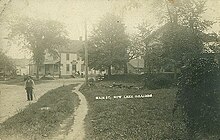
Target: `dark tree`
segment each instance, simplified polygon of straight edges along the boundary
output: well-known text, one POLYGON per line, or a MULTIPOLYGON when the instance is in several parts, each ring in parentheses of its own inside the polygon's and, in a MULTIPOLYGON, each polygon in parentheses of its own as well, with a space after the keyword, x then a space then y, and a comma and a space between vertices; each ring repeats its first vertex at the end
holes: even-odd
POLYGON ((93 68, 99 70, 103 70, 107 69, 108 71, 108 75, 111 75, 111 67, 118 68, 125 68, 126 70, 126 65, 128 61, 127 46, 128 48, 129 43, 129 39, 126 33, 125 32, 125 26, 122 22, 122 20, 120 17, 110 14, 106 14, 100 21, 99 23, 94 29, 89 39, 89 64, 90 68, 93 68))
POLYGON ((19 18, 12 22, 10 28, 11 31, 8 36, 11 41, 15 41, 18 40, 20 45, 24 48, 26 48, 30 50, 32 54, 33 61, 34 61, 37 67, 37 78, 39 78, 39 65, 40 65, 44 62, 45 56, 46 51, 55 57, 58 57, 57 48, 66 46, 68 42, 68 39, 66 38, 67 34, 62 24, 56 21, 50 20, 39 20, 27 18, 19 18))

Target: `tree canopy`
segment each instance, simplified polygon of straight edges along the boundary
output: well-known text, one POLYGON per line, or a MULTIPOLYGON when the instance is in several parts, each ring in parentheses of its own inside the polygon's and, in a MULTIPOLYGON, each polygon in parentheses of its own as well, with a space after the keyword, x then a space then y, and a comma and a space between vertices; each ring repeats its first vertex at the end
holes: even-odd
POLYGON ((108 69, 108 74, 112 75, 111 74, 111 66, 118 68, 124 67, 128 60, 127 49, 127 48, 129 44, 129 40, 128 36, 125 32, 125 26, 123 23, 121 18, 117 16, 110 14, 106 14, 105 16, 101 18, 100 22, 98 24, 94 29, 89 39, 89 64, 90 68, 92 68, 100 70, 108 69))
MULTIPOLYGON (((203 20, 202 15, 205 11, 205 1, 199 1, 189 0, 185 1, 181 0, 170 1, 166 0, 162 1, 156 0, 153 2, 159 13, 166 19, 164 25, 156 29, 149 35, 144 37, 143 41, 142 41, 145 45, 145 61, 150 68, 152 61, 154 65, 153 70, 155 67, 159 68, 165 64, 168 65, 170 64, 176 67, 182 66, 178 64, 184 64, 186 61, 202 52, 204 48, 204 44, 211 35, 204 32, 214 23, 211 21, 203 20), (164 7, 162 10, 158 8, 164 7), (156 66, 157 63, 159 67, 156 66)), ((146 31, 148 27, 142 25, 142 28, 139 28, 139 35, 144 34, 141 32, 146 31)))
MULTIPOLYGON (((47 52, 52 55, 56 57, 58 57, 57 48, 65 46, 68 43, 67 34, 63 25, 59 22, 52 20, 43 20, 27 18, 18 18, 11 23, 10 28, 10 32, 8 36, 11 41, 19 41, 18 45, 20 45, 24 48, 28 48, 31 51, 33 60, 37 66, 37 67, 44 62, 45 57, 45 53, 47 52)), ((38 76, 38 69, 37 71, 37 78, 38 76)))
POLYGON ((5 55, 6 54, 1 51, 0 52, 0 71, 4 72, 3 75, 0 75, 1 76, 5 76, 4 77, 8 74, 10 74, 11 77, 13 74, 15 74, 16 70, 16 68, 11 59, 10 57, 9 59, 9 57, 5 55), (11 73, 8 73, 9 72, 11 73))

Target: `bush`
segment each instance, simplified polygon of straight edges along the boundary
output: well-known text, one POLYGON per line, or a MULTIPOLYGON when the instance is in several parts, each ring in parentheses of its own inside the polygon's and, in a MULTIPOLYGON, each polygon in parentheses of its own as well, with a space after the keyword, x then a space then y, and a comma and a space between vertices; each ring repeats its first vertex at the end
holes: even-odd
POLYGON ((145 76, 145 87, 147 87, 149 89, 157 89, 166 88, 170 88, 172 85, 174 81, 172 77, 170 75, 163 73, 157 73, 153 74, 149 74, 145 76))
POLYGON ((116 75, 112 75, 109 77, 106 75, 104 79, 105 80, 110 81, 125 82, 129 82, 127 83, 131 82, 129 83, 143 82, 143 78, 144 79, 142 75, 134 74, 114 74, 116 75))
POLYGON ((219 113, 219 102, 220 104, 219 97, 218 83, 219 75, 219 68, 217 63, 213 59, 207 58, 198 58, 194 59, 181 70, 181 74, 178 86, 179 88, 177 96, 177 102, 182 108, 186 117, 185 121, 191 138, 197 134, 208 134, 212 132, 216 132, 220 128, 219 123, 220 125, 219 118, 220 118, 219 113))
POLYGON ((46 77, 44 74, 44 76, 39 79, 41 80, 56 80, 52 77, 46 77))

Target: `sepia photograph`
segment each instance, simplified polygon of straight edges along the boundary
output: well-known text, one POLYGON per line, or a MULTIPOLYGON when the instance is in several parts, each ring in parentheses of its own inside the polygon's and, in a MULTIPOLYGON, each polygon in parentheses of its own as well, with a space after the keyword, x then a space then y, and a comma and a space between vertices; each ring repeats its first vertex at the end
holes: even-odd
POLYGON ((0 0, 0 140, 220 140, 220 0, 0 0))

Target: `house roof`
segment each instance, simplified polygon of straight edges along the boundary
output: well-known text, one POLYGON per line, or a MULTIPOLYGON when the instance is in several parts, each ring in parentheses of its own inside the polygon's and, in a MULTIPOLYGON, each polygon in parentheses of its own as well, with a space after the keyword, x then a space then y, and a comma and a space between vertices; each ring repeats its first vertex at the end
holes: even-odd
POLYGON ((78 53, 82 48, 83 50, 83 41, 77 40, 73 40, 69 41, 68 45, 63 47, 58 48, 58 52, 63 53, 78 53))
POLYGON ((135 68, 144 68, 144 59, 143 59, 135 58, 137 59, 133 59, 128 62, 129 64, 135 68))
MULTIPOLYGON (((159 39, 163 34, 164 33, 170 30, 172 30, 173 26, 173 24, 171 23, 167 23, 163 25, 151 33, 151 35, 147 38, 150 39, 145 41, 148 41, 153 39, 155 40, 159 39)), ((208 42, 213 42, 220 41, 220 37, 217 37, 219 36, 215 33, 208 33, 200 32, 201 38, 202 36, 203 41, 208 42)), ((186 30, 187 28, 186 26, 176 25, 182 30, 186 30)))
POLYGON ((43 64, 57 64, 59 61, 60 60, 45 60, 43 64))

